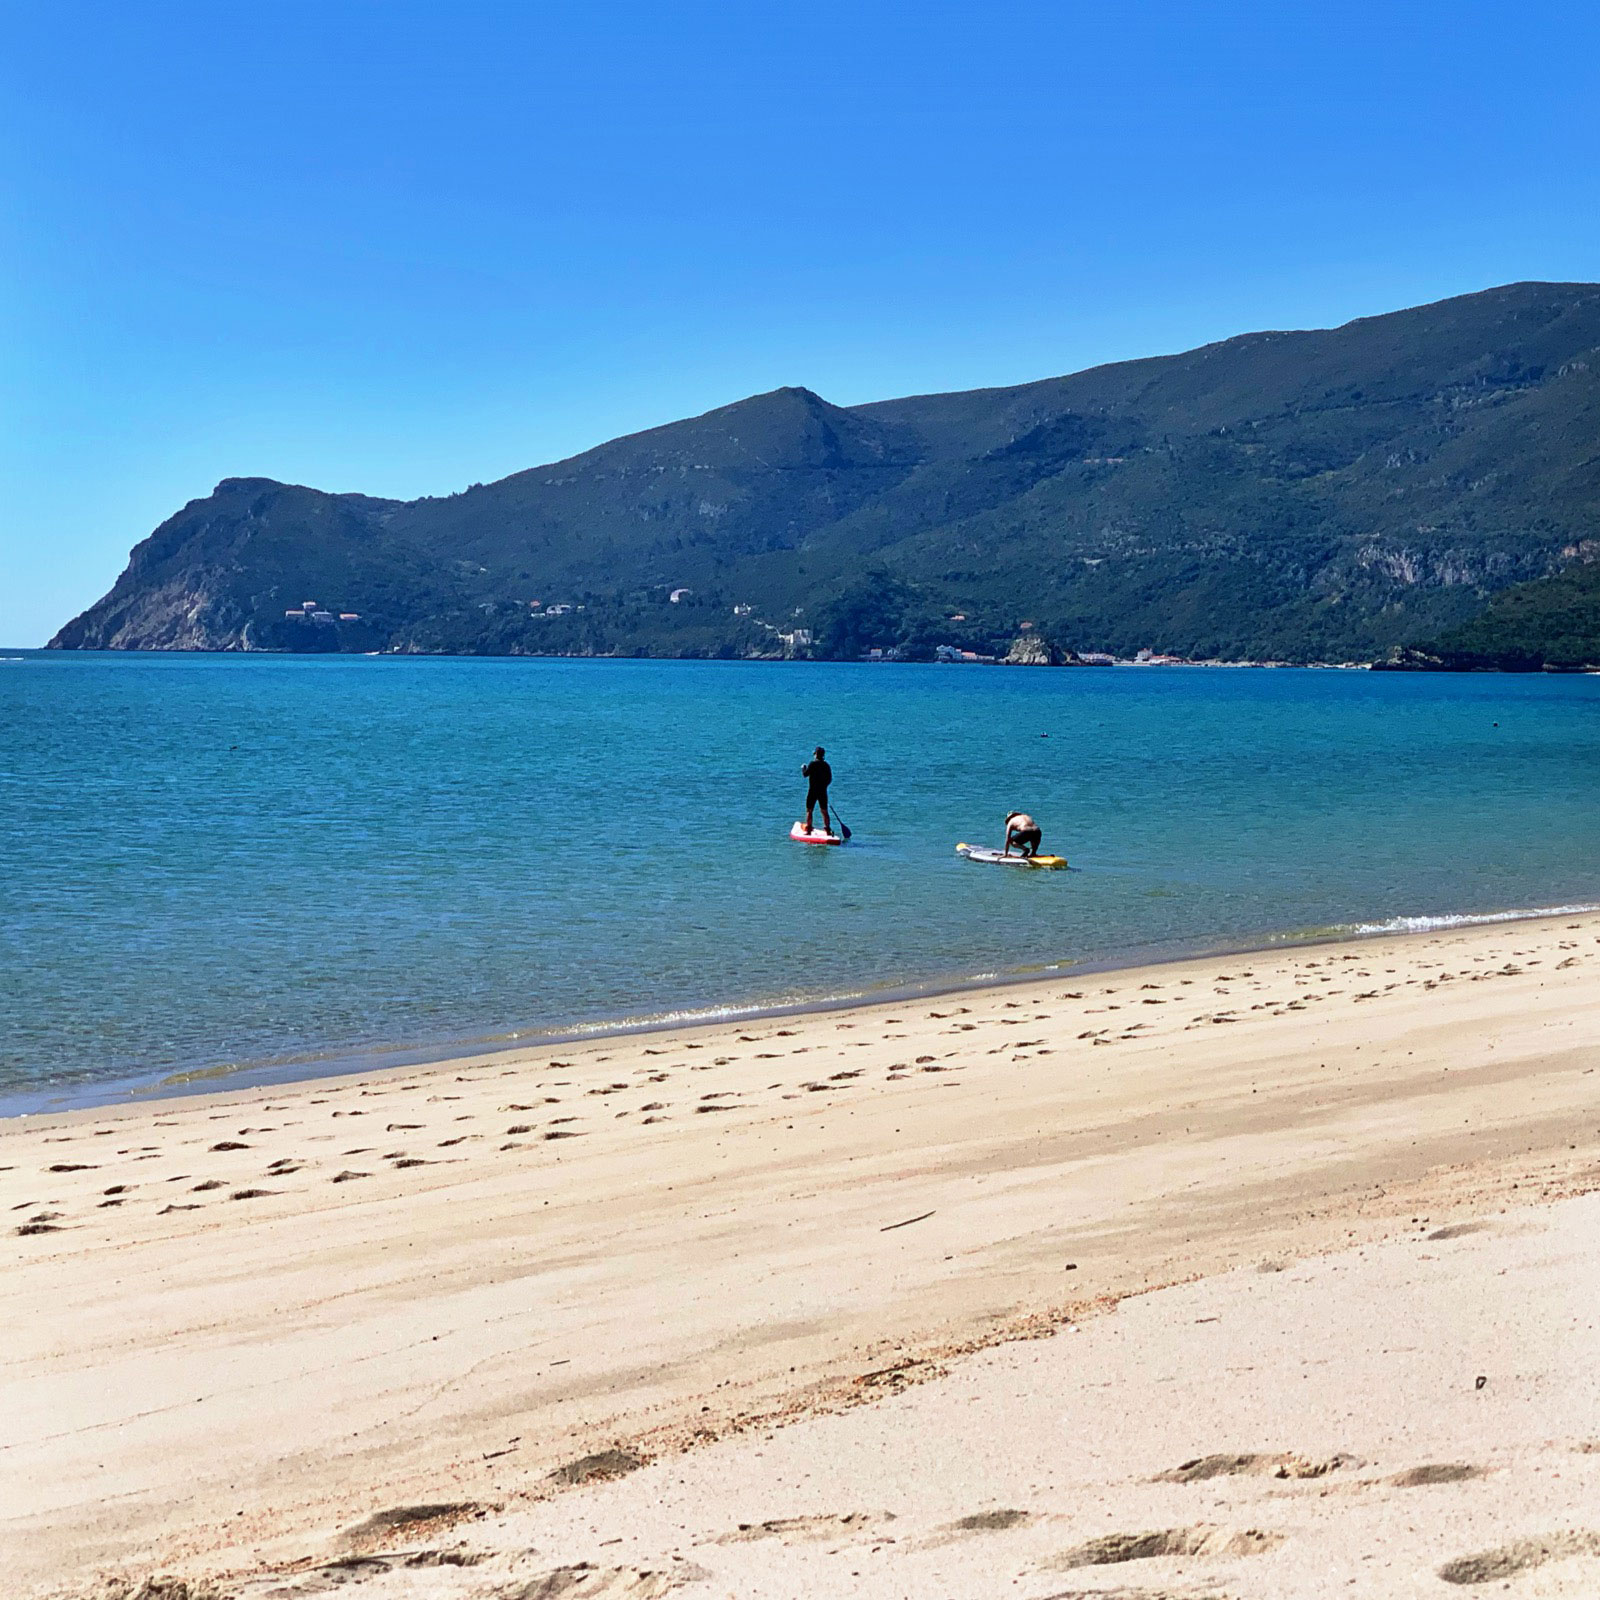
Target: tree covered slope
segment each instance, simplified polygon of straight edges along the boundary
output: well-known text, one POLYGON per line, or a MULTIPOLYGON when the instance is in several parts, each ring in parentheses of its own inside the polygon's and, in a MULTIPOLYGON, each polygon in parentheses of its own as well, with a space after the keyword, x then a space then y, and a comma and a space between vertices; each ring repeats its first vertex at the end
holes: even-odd
POLYGON ((1517 585, 1495 596, 1482 614, 1434 641, 1396 651, 1394 665, 1423 669, 1516 671, 1600 669, 1600 565, 1589 564, 1595 551, 1585 551, 1584 558, 1558 576, 1517 585))
POLYGON ((1123 363, 1021 386, 839 407, 802 388, 781 389, 448 497, 399 502, 230 478, 141 542, 114 588, 52 641, 59 647, 851 655, 875 646, 928 656, 938 643, 1001 650, 1025 620, 1061 648, 1305 659, 1367 658, 1415 642, 1453 638, 1504 590, 1553 579, 1584 564, 1600 536, 1600 285, 1519 284, 1320 331, 1251 334, 1176 356, 1123 363), (328 618, 285 617, 310 599, 328 618))

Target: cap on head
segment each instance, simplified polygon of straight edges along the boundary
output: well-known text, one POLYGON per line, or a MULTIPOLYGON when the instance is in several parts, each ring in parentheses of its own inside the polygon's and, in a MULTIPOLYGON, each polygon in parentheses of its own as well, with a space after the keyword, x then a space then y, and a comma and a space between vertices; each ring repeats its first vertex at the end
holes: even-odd
POLYGON ((824 748, 819 746, 814 749, 814 756, 819 759, 824 758, 825 754, 824 748))

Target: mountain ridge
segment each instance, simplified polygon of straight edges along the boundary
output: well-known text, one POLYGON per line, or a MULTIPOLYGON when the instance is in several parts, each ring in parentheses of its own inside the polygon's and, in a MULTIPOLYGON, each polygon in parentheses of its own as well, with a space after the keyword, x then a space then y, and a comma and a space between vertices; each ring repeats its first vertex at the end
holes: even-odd
POLYGON ((803 386, 784 386, 444 497, 399 501, 237 476, 184 507, 135 548, 111 592, 56 634, 52 647, 707 655, 857 655, 872 647, 929 657, 940 644, 1000 654, 1026 621, 1064 649, 1310 659, 1369 658, 1452 635, 1517 584, 1552 580, 1590 559, 1600 517, 1600 284, 1514 284, 1320 330, 1268 330, 1011 387, 911 396, 841 408, 803 386))

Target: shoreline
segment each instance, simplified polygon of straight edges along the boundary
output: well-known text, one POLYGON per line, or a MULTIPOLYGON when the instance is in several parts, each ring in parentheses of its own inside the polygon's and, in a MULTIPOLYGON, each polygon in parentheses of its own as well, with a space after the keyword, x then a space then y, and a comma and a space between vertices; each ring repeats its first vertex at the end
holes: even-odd
POLYGON ((1123 657, 1055 662, 1010 660, 999 656, 977 656, 973 659, 881 657, 831 658, 778 653, 735 656, 572 652, 531 652, 426 651, 396 648, 373 651, 297 651, 273 648, 169 648, 142 646, 115 650, 54 644, 0 647, 0 664, 46 655, 95 656, 247 657, 305 660, 634 661, 708 662, 742 664, 858 666, 986 666, 1068 669, 1081 668, 1196 668, 1209 670, 1362 671, 1449 675, 1554 676, 1600 675, 1600 664, 1515 657, 1529 664, 1475 661, 1458 665, 1436 659, 1428 662, 1391 658, 1332 660, 1221 659, 1176 657, 1159 651, 1151 660, 1123 657))
MULTIPOLYGON (((667 1031, 342 1078, 10 1121, 0 1127, 0 1238, 16 1332, 0 1368, 0 1530, 28 1559, 11 1574, 20 1595, 113 1576, 229 1574, 229 1595, 251 1574, 285 1574, 414 1538, 403 1522, 352 1532, 391 1507, 453 1507, 477 1595, 497 1592, 534 1545, 605 1564, 607 1484, 558 1492, 560 1474, 607 1450, 683 1472, 820 1427, 807 1470, 826 1480, 847 1428, 894 1428, 906 1405, 1053 1346, 1009 1341, 1069 1333, 1112 1343, 1134 1310, 1235 1280, 1268 1309, 1304 1278, 1291 1264, 1329 1259, 1336 1306, 1347 1253, 1485 1230, 1482 1215, 1600 1188, 1600 914, 1586 913, 1205 957, 787 1018, 667 1031), (588 1519, 565 1543, 527 1528, 588 1519)), ((1308 1448, 1264 1425, 1232 1431, 1222 1415, 1162 1440, 1172 1454, 1308 1448)), ((1553 1271, 1533 1229, 1497 1224, 1522 1297, 1553 1271)), ((703 1566, 718 1566, 728 1510, 712 1495, 689 1520, 703 1566)), ((1165 1368, 1111 1374, 1152 1415, 1167 1404, 1165 1368)), ((1178 1316, 1167 1361, 1182 1368, 1210 1313, 1178 1316)), ((1366 1325, 1393 1326, 1411 1313, 1376 1279, 1366 1325)), ((752 1520, 822 1513, 793 1488, 752 1520)), ((1430 1418, 1426 1392, 1395 1401, 1419 1438, 1430 1418)), ((995 1592, 985 1584, 904 1583, 889 1592, 995 1592)), ((914 1530, 929 1522, 910 1486, 895 1515, 914 1530)), ((1527 1491, 1540 1508, 1572 1473, 1527 1491)), ((1135 1507, 1135 1489, 1111 1485, 1109 1505, 1135 1507)))
POLYGON ((147 1076, 130 1074, 51 1089, 0 1091, 0 1126, 11 1120, 147 1105, 170 1099, 300 1085, 360 1075, 514 1058, 529 1051, 657 1034, 820 1015, 866 1007, 901 1004, 1074 977, 1129 972, 1203 959, 1263 956, 1277 951, 1347 943, 1373 938, 1530 922, 1600 912, 1600 903, 1582 902, 1559 906, 1406 916, 1249 936, 1241 942, 1199 939, 1120 950, 1092 960, 1045 963, 1024 968, 882 985, 878 988, 778 1002, 736 1002, 634 1018, 617 1018, 422 1043, 374 1045, 183 1069, 147 1076))

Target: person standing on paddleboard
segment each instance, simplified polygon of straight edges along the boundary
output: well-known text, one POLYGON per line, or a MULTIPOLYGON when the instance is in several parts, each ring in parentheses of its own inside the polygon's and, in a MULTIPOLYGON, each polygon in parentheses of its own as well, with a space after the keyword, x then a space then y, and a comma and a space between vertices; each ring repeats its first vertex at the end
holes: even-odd
POLYGON ((1004 854, 1008 857, 1012 852, 1013 843, 1017 846, 1020 854, 1030 858, 1036 855, 1042 840, 1042 830, 1031 816, 1022 812, 1014 812, 1007 815, 1004 854))
POLYGON ((828 791, 832 776, 831 768, 825 758, 824 748, 819 746, 814 749, 813 759, 802 766, 801 772, 808 782, 804 823, 806 832, 813 832, 813 810, 820 805, 824 833, 831 834, 833 830, 828 805, 828 791))

